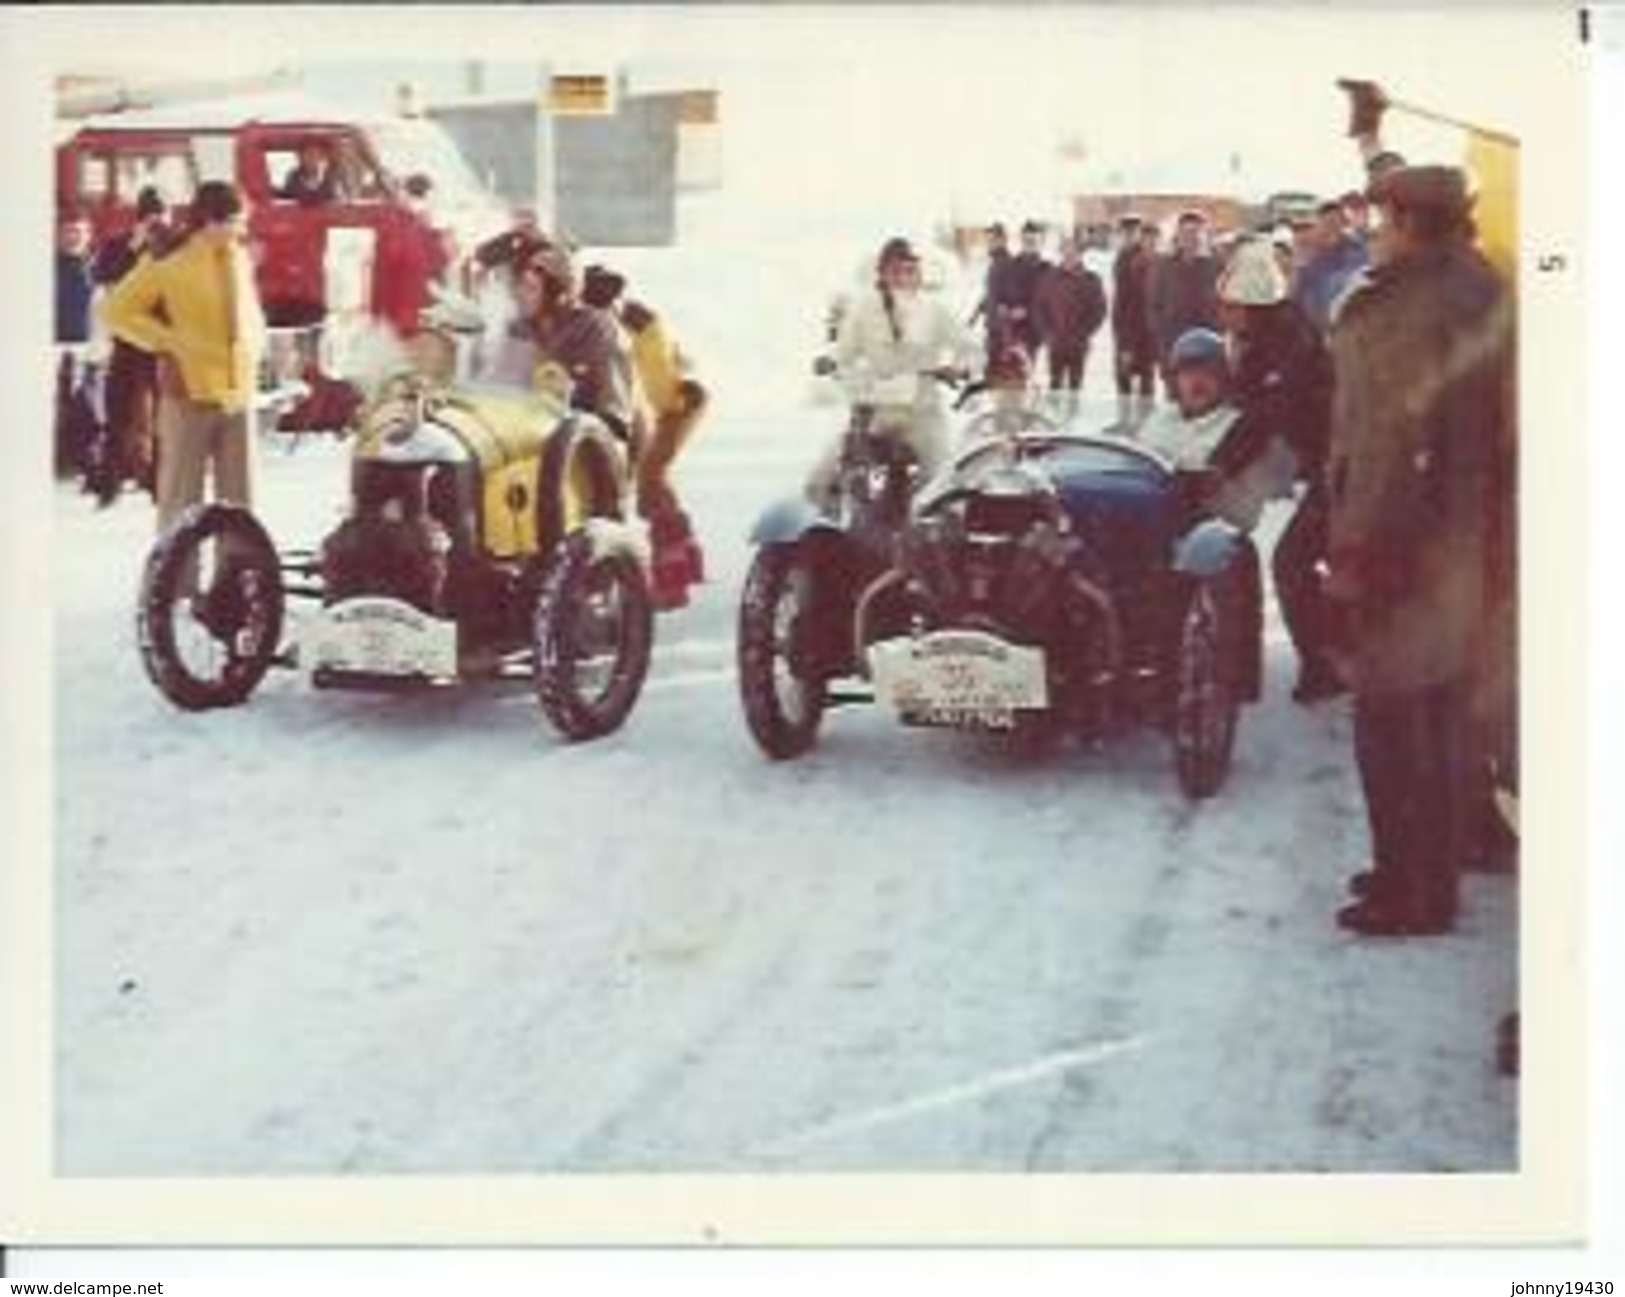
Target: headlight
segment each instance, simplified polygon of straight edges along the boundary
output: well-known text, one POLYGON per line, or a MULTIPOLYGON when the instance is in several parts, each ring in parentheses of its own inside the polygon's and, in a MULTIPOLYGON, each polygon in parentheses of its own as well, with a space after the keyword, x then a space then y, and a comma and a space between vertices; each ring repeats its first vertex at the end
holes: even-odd
POLYGON ((458 437, 442 426, 431 422, 401 422, 383 430, 371 458, 378 462, 402 464, 429 464, 434 463, 457 464, 469 461, 470 453, 458 437))

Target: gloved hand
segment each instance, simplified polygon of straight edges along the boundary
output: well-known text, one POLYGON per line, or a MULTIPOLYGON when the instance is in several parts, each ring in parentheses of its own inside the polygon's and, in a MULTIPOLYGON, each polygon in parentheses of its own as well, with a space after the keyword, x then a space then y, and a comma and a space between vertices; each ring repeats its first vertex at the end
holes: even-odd
POLYGON ((1391 103, 1384 91, 1375 82, 1343 78, 1337 81, 1337 86, 1348 94, 1350 102, 1350 113, 1348 135, 1355 138, 1377 135, 1380 131, 1381 119, 1391 103))

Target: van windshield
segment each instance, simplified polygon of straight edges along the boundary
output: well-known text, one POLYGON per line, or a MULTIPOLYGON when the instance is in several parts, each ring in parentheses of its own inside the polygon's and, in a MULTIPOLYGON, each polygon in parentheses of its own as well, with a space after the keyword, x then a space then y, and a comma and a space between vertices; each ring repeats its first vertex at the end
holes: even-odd
POLYGON ((418 172, 432 181, 431 206, 453 208, 495 206, 494 199, 478 179, 452 141, 442 130, 427 121, 384 122, 371 128, 380 160, 397 184, 418 172))

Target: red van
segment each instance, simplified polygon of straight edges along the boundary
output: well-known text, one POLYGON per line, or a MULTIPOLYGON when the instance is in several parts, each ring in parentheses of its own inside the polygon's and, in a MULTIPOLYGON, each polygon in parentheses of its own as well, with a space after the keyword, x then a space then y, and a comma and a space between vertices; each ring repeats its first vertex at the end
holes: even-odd
POLYGON ((113 113, 87 119, 57 152, 56 199, 59 211, 78 210, 90 220, 97 241, 132 224, 136 195, 150 183, 172 204, 185 204, 203 179, 235 181, 244 198, 261 295, 269 323, 284 327, 313 324, 326 314, 325 264, 330 230, 370 231, 372 262, 370 312, 404 332, 414 328, 432 276, 508 223, 503 205, 478 181, 443 128, 423 118, 360 114, 283 90, 113 113), (303 149, 314 145, 327 154, 337 181, 331 199, 303 203, 283 193, 303 149), (425 176, 431 185, 424 204, 414 203, 405 191, 408 179, 425 176))

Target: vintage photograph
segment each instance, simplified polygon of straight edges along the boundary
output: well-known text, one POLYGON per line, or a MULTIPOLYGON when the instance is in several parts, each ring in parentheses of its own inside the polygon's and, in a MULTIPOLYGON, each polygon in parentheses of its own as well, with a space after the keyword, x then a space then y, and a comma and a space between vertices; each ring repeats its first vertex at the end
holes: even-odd
POLYGON ((234 39, 209 19, 202 60, 176 47, 177 12, 150 10, 150 41, 84 43, 50 66, 50 141, 38 150, 54 235, 49 526, 51 620, 49 1153, 58 1183, 417 1177, 1228 1175, 1514 1177, 1543 1161, 1521 1099, 1520 644, 1520 359, 1527 369, 1532 153, 1573 104, 1532 94, 1573 32, 1562 8, 1075 6, 509 10, 497 37, 442 39, 454 15, 427 8, 397 55, 345 37, 234 39))

